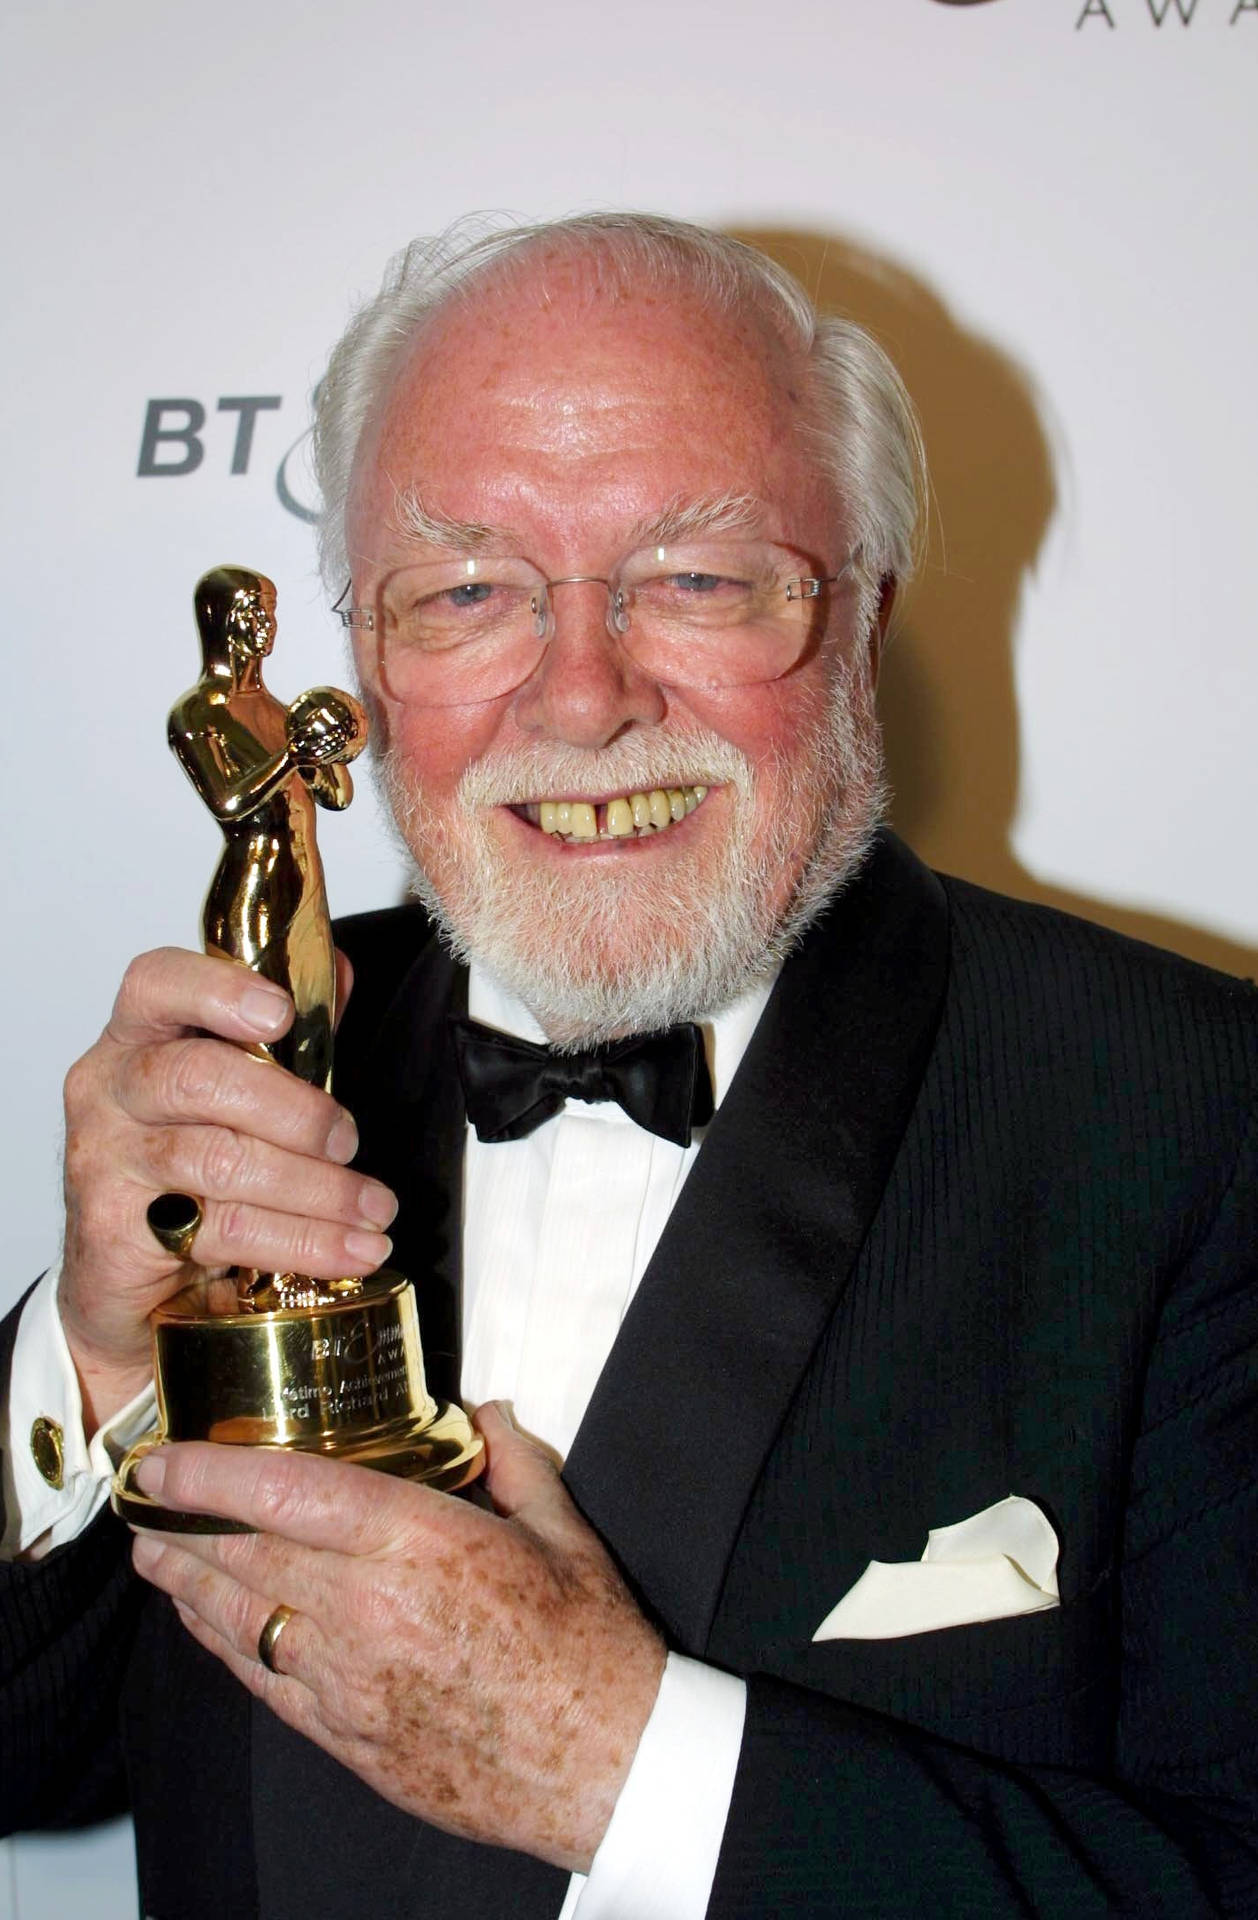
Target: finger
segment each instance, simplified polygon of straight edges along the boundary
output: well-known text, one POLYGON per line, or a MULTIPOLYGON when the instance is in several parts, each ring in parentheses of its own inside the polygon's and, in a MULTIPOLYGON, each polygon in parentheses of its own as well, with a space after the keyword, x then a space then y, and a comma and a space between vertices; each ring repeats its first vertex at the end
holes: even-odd
POLYGON ((271 1708, 314 1737, 322 1724, 315 1682, 328 1671, 328 1646, 310 1617, 294 1609, 275 1645, 270 1669, 261 1661, 259 1641, 275 1607, 270 1601, 234 1586, 229 1577, 181 1552, 175 1544, 161 1535, 140 1533, 133 1542, 132 1557, 136 1571, 155 1588, 169 1595, 189 1632, 271 1708))
POLYGON ((327 1162, 302 1158, 242 1141, 239 1155, 213 1145, 204 1156, 197 1149, 194 1129, 168 1129, 155 1151, 135 1153, 136 1142, 122 1129, 108 1144, 108 1164, 93 1177, 80 1152, 75 1159, 77 1189, 68 1208, 63 1283, 90 1321, 107 1307, 103 1291, 107 1275, 117 1303, 131 1301, 141 1321, 165 1294, 186 1283, 188 1259, 205 1268, 240 1266, 330 1279, 373 1272, 388 1259, 393 1245, 385 1230, 397 1209, 393 1194, 380 1183, 327 1162), (203 1211, 200 1224, 183 1260, 160 1245, 148 1224, 147 1211, 156 1194, 169 1191, 197 1195, 203 1211), (179 1137, 186 1132, 195 1138, 185 1152, 179 1137))
POLYGON ((490 1402, 477 1409, 472 1419, 486 1441, 487 1465, 484 1484, 498 1512, 529 1527, 531 1531, 555 1545, 571 1548, 584 1547, 591 1532, 562 1484, 555 1464, 542 1447, 519 1431, 505 1402, 490 1402))
MULTIPOLYGON (((352 1640, 363 1621, 379 1613, 379 1590, 372 1587, 387 1556, 357 1555, 326 1548, 311 1548, 270 1532, 181 1534, 171 1542, 181 1554, 179 1594, 192 1598, 194 1575, 184 1562, 197 1562, 218 1576, 204 1590, 219 1595, 221 1606, 231 1594, 245 1624, 214 1614, 220 1631, 233 1633, 243 1652, 248 1654, 246 1602, 241 1596, 252 1596, 258 1612, 253 1642, 278 1601, 292 1602, 329 1647, 341 1648, 352 1640)), ((325 1659, 317 1670, 330 1685, 336 1682, 325 1659)), ((155 1532, 154 1537, 165 1543, 173 1537, 155 1532)), ((305 1678, 313 1671, 308 1666, 299 1670, 305 1678)), ((176 1577, 168 1572, 157 1583, 176 1577)), ((404 1564, 413 1565, 413 1560, 400 1555, 404 1564)))
MULTIPOLYGON (((381 1555, 413 1549, 425 1533, 462 1537, 472 1521, 486 1518, 457 1500, 414 1483, 330 1459, 287 1451, 186 1442, 164 1446, 147 1455, 136 1473, 143 1492, 170 1508, 217 1513, 298 1545, 348 1555, 381 1555)), ((189 1537, 186 1550, 201 1552, 205 1541, 189 1537)))
POLYGON ((151 1043, 191 1029, 200 1029, 246 1043, 273 1039, 287 1030, 294 1014, 291 1000, 282 988, 234 961, 167 947, 137 957, 126 970, 105 1034, 124 1048, 151 1043))
POLYGON ((174 1604, 184 1626, 197 1641, 224 1664, 245 1687, 302 1734, 327 1745, 317 1693, 296 1676, 280 1671, 273 1673, 259 1660, 256 1645, 252 1654, 243 1653, 221 1635, 187 1602, 175 1599, 174 1604))
POLYGON ((186 1037, 127 1049, 117 1055, 111 1077, 111 1097, 127 1118, 145 1125, 217 1124, 286 1149, 348 1163, 357 1151, 358 1135, 353 1119, 329 1094, 276 1066, 217 1039, 186 1037))
MULTIPOLYGON (((350 1226, 233 1201, 207 1202, 189 1256, 202 1268, 241 1266, 276 1273, 299 1273, 314 1278, 334 1279, 373 1272, 388 1259, 393 1245, 389 1237, 371 1228, 350 1226)), ((139 1192, 139 1200, 146 1204, 153 1196, 150 1189, 139 1192)))
POLYGON ((293 1153, 226 1128, 188 1125, 144 1130, 130 1139, 127 1171, 142 1187, 195 1193, 205 1201, 232 1202, 303 1218, 384 1231, 397 1213, 397 1199, 384 1184, 326 1159, 293 1153))
MULTIPOLYGON (((242 1584, 220 1566, 188 1552, 178 1538, 142 1531, 133 1538, 132 1559, 135 1569, 150 1583, 195 1612, 241 1660, 258 1660, 259 1637, 278 1603, 242 1584)), ((281 1635, 283 1655, 273 1662, 285 1677, 296 1678, 320 1671, 327 1663, 327 1648, 317 1626, 309 1615, 294 1610, 281 1635)))

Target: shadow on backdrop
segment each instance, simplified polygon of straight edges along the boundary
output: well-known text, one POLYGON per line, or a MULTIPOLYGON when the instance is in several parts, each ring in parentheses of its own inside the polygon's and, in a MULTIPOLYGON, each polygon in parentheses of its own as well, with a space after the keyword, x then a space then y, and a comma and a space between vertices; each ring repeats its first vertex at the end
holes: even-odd
POLYGON ((1258 951, 1189 922, 1079 894, 1038 879, 1020 863, 1009 840, 1019 798, 1019 730, 1013 652, 1020 593, 1035 562, 1056 503, 1052 458, 1029 381, 1000 350, 961 327, 934 293, 903 268, 848 241, 818 233, 736 228, 735 236, 760 248, 794 274, 823 309, 847 314, 871 330, 899 366, 922 417, 932 480, 932 526, 929 556, 885 659, 880 689, 895 826, 929 864, 1016 897, 1070 912, 1225 971, 1254 976, 1258 951))

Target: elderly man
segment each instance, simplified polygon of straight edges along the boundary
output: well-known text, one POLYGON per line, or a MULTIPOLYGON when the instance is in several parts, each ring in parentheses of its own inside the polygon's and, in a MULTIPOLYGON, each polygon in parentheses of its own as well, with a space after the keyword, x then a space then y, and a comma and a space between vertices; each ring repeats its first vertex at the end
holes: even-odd
POLYGON ((1255 1470, 1258 1400, 1254 1113, 1258 1044, 1253 991, 1089 928, 932 877, 877 826, 881 783, 872 691, 895 590, 911 570, 919 482, 916 431, 895 372, 858 328, 815 318, 800 290, 766 260, 718 236, 658 219, 606 215, 409 252, 337 350, 320 402, 328 568, 340 578, 393 805, 424 903, 345 926, 354 971, 334 1100, 224 1045, 280 1033, 292 1009, 268 984, 211 958, 165 951, 132 965, 105 1035, 69 1077, 65 1258, 23 1309, 12 1393, 5 1735, 11 1821, 72 1821, 119 1802, 124 1757, 147 1914, 659 1915, 1255 1912, 1255 1470), (147 1203, 170 1187, 205 1195, 198 1260, 333 1276, 389 1253, 418 1280, 430 1366, 481 1408, 493 1509, 317 1459, 173 1446, 143 1470, 150 1493, 253 1523, 252 1537, 127 1536, 99 1507, 109 1449, 143 1417, 148 1313, 182 1278, 145 1229, 147 1203), (583 1101, 623 1040, 668 1029, 677 1076, 646 1106, 583 1101), (574 1090, 487 1097, 482 1054, 497 1032, 547 1042, 574 1090), (32 1471, 25 1436, 40 1413, 65 1427, 70 1466, 56 1495, 32 1471), (63 1342, 82 1407, 33 1403, 26 1384, 63 1342), (294 1609, 267 1672, 258 1637, 278 1603, 294 1609))

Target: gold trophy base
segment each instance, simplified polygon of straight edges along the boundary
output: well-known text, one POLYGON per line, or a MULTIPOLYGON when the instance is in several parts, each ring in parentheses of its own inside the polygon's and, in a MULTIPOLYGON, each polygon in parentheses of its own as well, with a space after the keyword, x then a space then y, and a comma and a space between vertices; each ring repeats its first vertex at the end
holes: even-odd
POLYGON ((147 1453, 168 1442, 195 1439, 313 1453, 412 1479, 451 1493, 476 1478, 483 1465, 483 1444, 460 1407, 432 1400, 426 1389, 413 1285, 387 1268, 364 1279, 361 1291, 324 1306, 265 1312, 214 1310, 237 1299, 233 1280, 200 1281, 158 1309, 153 1322, 158 1425, 128 1452, 112 1482, 111 1507, 125 1522, 152 1530, 211 1534, 253 1531, 246 1523, 211 1514, 166 1508, 150 1498, 136 1485, 135 1472, 147 1453))

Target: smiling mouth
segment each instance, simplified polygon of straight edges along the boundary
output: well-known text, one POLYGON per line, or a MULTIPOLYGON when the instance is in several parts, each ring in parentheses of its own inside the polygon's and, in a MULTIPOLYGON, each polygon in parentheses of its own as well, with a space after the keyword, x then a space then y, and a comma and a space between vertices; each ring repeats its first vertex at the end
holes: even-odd
POLYGON ((666 831, 700 806, 711 789, 705 785, 687 785, 627 794, 604 801, 549 799, 515 805, 511 811, 552 837, 571 842, 643 838, 666 831))

